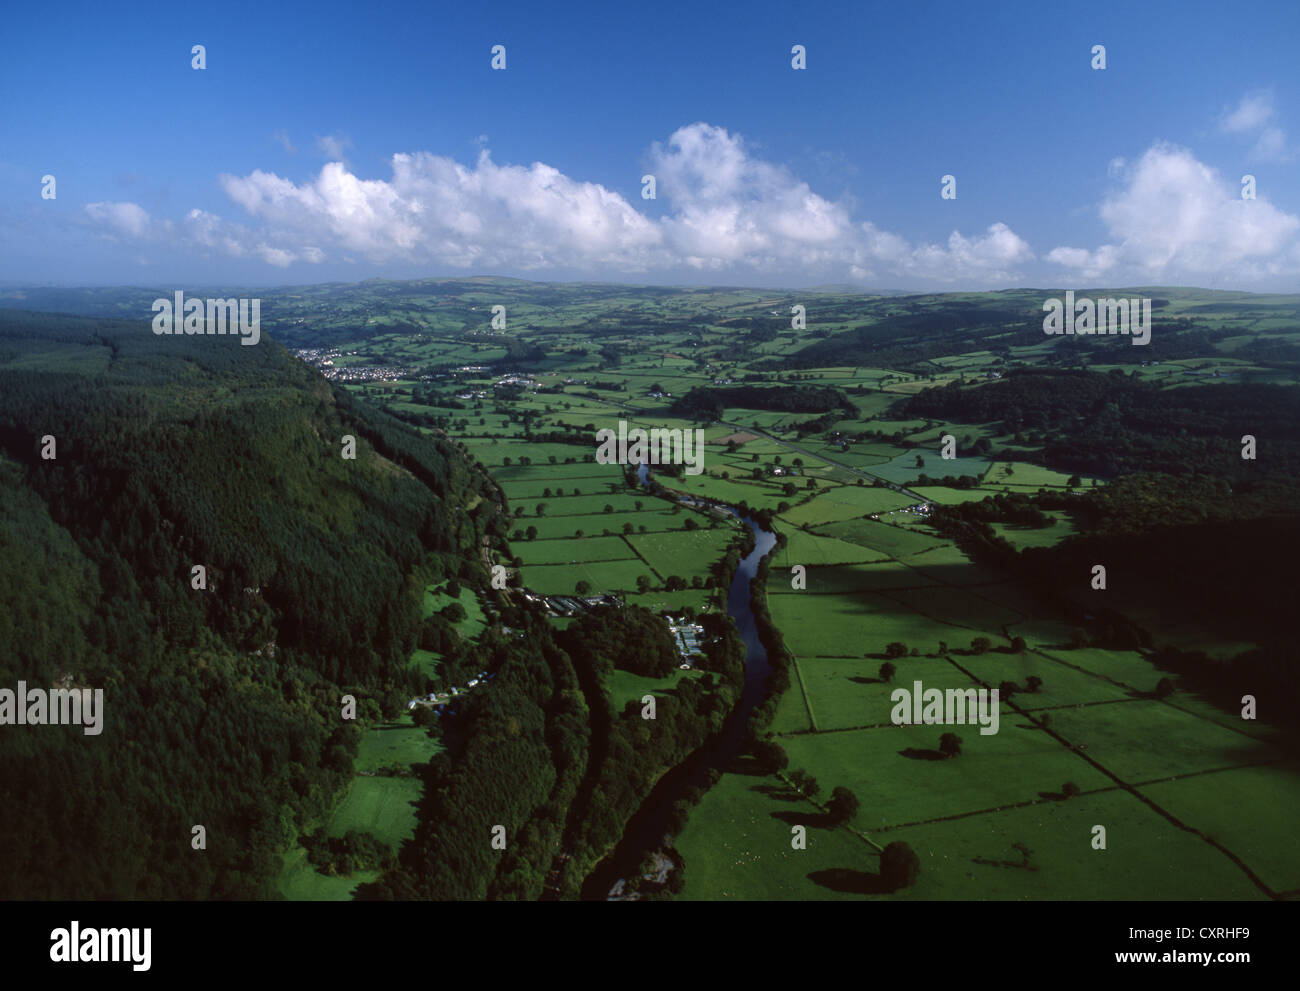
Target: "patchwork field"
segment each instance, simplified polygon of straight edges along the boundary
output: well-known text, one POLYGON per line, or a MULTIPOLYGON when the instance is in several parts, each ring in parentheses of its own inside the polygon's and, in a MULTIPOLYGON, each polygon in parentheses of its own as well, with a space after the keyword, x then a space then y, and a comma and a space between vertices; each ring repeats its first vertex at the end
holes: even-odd
MULTIPOLYGON (((620 467, 595 465, 591 446, 525 440, 525 416, 532 432, 617 426, 700 428, 705 432, 704 474, 655 479, 680 492, 771 511, 786 543, 774 552, 765 591, 769 609, 795 659, 791 688, 780 698, 771 730, 790 758, 821 784, 815 802, 796 795, 781 776, 757 774, 745 757, 706 794, 675 843, 687 863, 685 899, 1251 899, 1300 890, 1300 859, 1288 837, 1300 780, 1273 728, 1217 707, 1136 651, 1069 646, 1082 621, 956 547, 914 505, 952 506, 1001 494, 1089 492, 1110 478, 1047 468, 1037 409, 1016 421, 956 423, 896 403, 959 380, 989 388, 1011 368, 1056 362, 1054 342, 1017 337, 999 313, 997 329, 900 369, 861 351, 815 368, 796 361, 810 342, 782 328, 736 342, 787 306, 786 299, 746 290, 708 291, 708 307, 620 295, 616 318, 590 299, 521 310, 519 339, 545 352, 530 373, 541 387, 512 396, 498 387, 503 368, 457 371, 441 382, 365 385, 411 415, 435 412, 502 485, 512 515, 508 555, 522 559, 521 583, 542 594, 617 592, 659 613, 720 607, 706 589, 663 590, 665 578, 705 579, 737 530, 626 487, 620 467), (1001 706, 997 735, 962 725, 962 755, 944 759, 936 750, 944 726, 892 726, 892 691, 918 682, 937 689, 1017 686, 1001 706), (673 403, 694 389, 753 381, 775 388, 833 385, 848 401, 823 428, 805 426, 819 414, 725 405, 718 415, 685 420, 673 403), (922 859, 921 879, 905 893, 884 893, 877 878, 879 844, 907 841, 922 859), (853 789, 862 807, 847 827, 831 827, 820 805, 838 784, 853 789), (921 477, 976 476, 973 490, 930 485, 896 491, 921 477), (905 645, 888 682, 880 674, 892 643, 905 645), (959 458, 944 460, 938 448, 945 433, 957 436, 959 458), (809 826, 808 850, 790 849, 793 825, 809 826), (1165 676, 1178 687, 1167 700, 1151 695, 1165 676), (626 328, 601 339, 599 354, 588 328, 626 328), (790 586, 794 567, 806 568, 806 590, 790 586), (1096 824, 1108 830, 1104 851, 1091 845, 1096 824), (411 390, 423 388, 430 405, 411 401, 411 390)), ((1290 321, 1253 308, 1267 297, 1236 303, 1198 290, 1178 290, 1167 311, 1235 330, 1209 356, 1091 366, 1178 389, 1253 374, 1263 383, 1292 373, 1266 369, 1248 350, 1269 330, 1280 348, 1299 340, 1290 321)), ((985 293, 825 302, 817 326, 835 337, 896 319, 985 304, 985 293)), ((1154 593, 1122 603, 1126 613, 1173 643, 1227 658, 1252 645, 1169 619, 1169 603, 1154 593)), ((367 347, 424 360, 485 366, 505 353, 499 342, 421 339, 396 332, 367 347)), ((1019 549, 1048 548, 1082 532, 1089 515, 1050 507, 1048 528, 994 522, 991 530, 1019 549)), ((362 762, 413 759, 427 745, 405 730, 367 734, 362 762)), ((679 671, 662 680, 616 672, 607 688, 616 707, 699 674, 679 671)), ((364 786, 335 812, 360 823, 369 814, 404 815, 364 786)), ((485 619, 470 595, 461 633, 473 637, 485 619)), ((1014 291, 995 295, 1000 307, 1042 302, 1014 291)), ((432 673, 440 659, 419 651, 412 661, 432 673)), ((451 601, 431 591, 425 611, 451 601)))

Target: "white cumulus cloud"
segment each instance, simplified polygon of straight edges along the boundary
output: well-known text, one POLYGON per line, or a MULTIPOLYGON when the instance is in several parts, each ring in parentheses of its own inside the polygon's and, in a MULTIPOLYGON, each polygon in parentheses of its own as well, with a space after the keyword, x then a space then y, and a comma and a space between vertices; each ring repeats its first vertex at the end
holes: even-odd
POLYGON ((1159 142, 1123 173, 1122 187, 1105 197, 1099 212, 1112 241, 1095 249, 1060 246, 1048 253, 1048 259, 1087 278, 1098 278, 1121 271, 1160 280, 1230 276, 1245 283, 1296 272, 1300 251, 1297 247, 1300 218, 1273 207, 1263 195, 1254 200, 1242 200, 1239 185, 1196 159, 1189 150, 1159 142))
MULTIPOLYGON (((484 147, 471 165, 425 151, 393 155, 389 179, 362 178, 343 161, 332 160, 301 183, 264 170, 218 177, 222 190, 250 219, 248 226, 192 209, 173 234, 181 243, 238 257, 254 257, 276 266, 329 260, 437 264, 483 271, 560 269, 607 272, 738 271, 863 279, 881 275, 938 281, 1014 279, 1018 265, 1034 257, 1027 244, 1002 222, 970 237, 954 230, 944 244, 917 244, 852 216, 849 204, 824 198, 786 167, 755 156, 739 134, 700 121, 678 129, 664 142, 651 145, 649 159, 663 213, 654 218, 602 184, 573 178, 544 163, 500 165, 484 147)), ((96 204, 90 216, 117 233, 147 232, 154 226, 135 204, 96 204)))
POLYGON ((332 161, 342 160, 346 149, 351 146, 351 140, 345 136, 325 135, 316 138, 316 147, 320 154, 332 161))
POLYGON ((137 239, 145 239, 156 235, 155 226, 148 212, 134 202, 96 202, 87 204, 84 208, 87 215, 96 223, 110 233, 137 239))
POLYGON ((1218 127, 1221 133, 1256 137, 1255 143, 1250 153, 1252 159, 1270 162, 1281 162, 1294 158, 1294 153, 1288 148, 1285 130, 1276 123, 1277 113, 1272 89, 1252 92, 1243 96, 1236 106, 1225 111, 1219 116, 1218 127))

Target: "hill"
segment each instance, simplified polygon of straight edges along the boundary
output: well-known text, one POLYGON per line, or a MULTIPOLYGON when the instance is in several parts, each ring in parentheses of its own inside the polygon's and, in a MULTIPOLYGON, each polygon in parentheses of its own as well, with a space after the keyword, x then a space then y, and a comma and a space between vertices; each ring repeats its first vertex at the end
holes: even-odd
POLYGON ((0 311, 0 644, 0 687, 70 685, 104 690, 104 726, 97 736, 69 726, 6 726, 0 734, 0 847, 7 851, 0 898, 268 898, 281 853, 304 820, 327 805, 349 774, 361 729, 341 716, 341 695, 356 695, 362 720, 399 709, 412 686, 407 662, 419 636, 423 587, 444 574, 477 577, 474 549, 496 510, 488 481, 448 442, 369 410, 270 343, 242 348, 234 337, 155 337, 143 323, 0 311), (356 438, 356 460, 341 457, 344 434, 356 438), (190 846, 196 825, 206 828, 206 851, 190 846))

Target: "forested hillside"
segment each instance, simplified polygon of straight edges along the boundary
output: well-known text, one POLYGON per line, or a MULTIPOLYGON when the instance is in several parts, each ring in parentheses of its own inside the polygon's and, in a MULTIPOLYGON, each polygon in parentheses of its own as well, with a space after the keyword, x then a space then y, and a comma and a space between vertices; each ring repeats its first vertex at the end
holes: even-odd
POLYGON ((407 664, 420 632, 420 599, 426 583, 446 575, 478 577, 477 546, 499 508, 487 477, 449 444, 364 407, 270 342, 243 348, 236 337, 154 337, 147 324, 0 310, 0 687, 71 685, 104 689, 103 733, 86 736, 79 725, 0 730, 0 847, 8 851, 0 898, 269 897, 281 853, 304 820, 325 807, 348 776, 360 729, 341 717, 340 695, 355 694, 362 718, 398 710, 413 686, 407 664), (206 827, 207 849, 191 848, 193 826, 206 827), (341 457, 343 435, 356 437, 356 460, 341 457), (194 588, 192 568, 206 568, 206 588, 194 588))
POLYGON ((1000 381, 964 387, 954 382, 943 388, 929 389, 894 406, 893 416, 930 417, 968 423, 994 423, 1004 434, 1039 433, 1046 439, 1042 457, 1055 468, 1113 476, 1138 471, 1188 475, 1205 472, 1252 482, 1264 477, 1290 478, 1300 472, 1300 391, 1285 385, 1227 383, 1164 389, 1116 370, 1109 372, 1024 369, 1012 371, 1000 381), (1255 436, 1259 452, 1256 460, 1242 460, 1243 435, 1255 436))

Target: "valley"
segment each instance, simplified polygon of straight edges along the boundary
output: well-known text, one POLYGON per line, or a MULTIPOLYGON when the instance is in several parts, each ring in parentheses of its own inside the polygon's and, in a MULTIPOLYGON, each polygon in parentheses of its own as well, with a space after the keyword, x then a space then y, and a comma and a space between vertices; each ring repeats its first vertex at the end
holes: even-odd
MULTIPOLYGON (((269 590, 263 619, 232 619, 233 642, 255 657, 259 622, 281 650, 297 637, 297 663, 322 673, 313 718, 329 726, 332 692, 361 698, 361 719, 334 736, 339 750, 312 801, 283 809, 258 881, 290 899, 620 897, 714 899, 1291 898, 1300 890, 1283 811, 1300 796, 1293 724, 1295 656, 1282 609, 1281 563, 1298 551, 1300 298, 1158 288, 1149 344, 1044 335, 1035 311, 1050 291, 860 296, 450 279, 264 292, 262 348, 225 348, 216 380, 154 389, 159 408, 226 417, 248 393, 226 388, 227 377, 269 376, 277 396, 315 396, 363 433, 366 476, 380 487, 435 486, 437 509, 396 508, 408 535, 378 543, 356 500, 317 511, 324 528, 358 534, 374 551, 417 535, 422 549, 404 549, 399 626, 379 600, 366 608, 391 634, 384 658, 361 666, 297 606, 285 565, 241 556, 213 530, 207 552, 240 586, 269 590), (948 728, 893 719, 893 692, 918 682, 942 692, 999 691, 1000 726, 948 728), (919 875, 903 892, 883 882, 879 857, 900 841, 916 853, 919 875), (634 436, 664 439, 652 470, 638 472, 634 436), (771 548, 754 557, 754 533, 775 535, 771 548), (1258 458, 1243 458, 1241 435, 1257 437, 1258 458), (791 330, 792 307, 806 308, 807 329, 791 330), (492 326, 493 307, 504 306, 505 330, 492 326)), ((0 346, 0 378, 161 373, 171 354, 114 318, 149 294, 99 292, 98 318, 9 311, 0 346), (64 322, 62 339, 37 339, 27 327, 64 322)), ((77 438, 75 420, 50 428, 10 390, 4 451, 14 485, 41 491, 28 438, 51 431, 77 438)), ((311 496, 354 476, 319 425, 291 489, 311 496)), ((32 291, 18 302, 83 309, 74 291, 32 291)), ((274 511, 228 516, 232 527, 265 528, 274 511)), ((194 520, 163 510, 162 532, 192 532, 194 520)), ((91 554, 79 516, 55 514, 91 554)), ((195 634, 174 622, 172 653, 195 634)))

